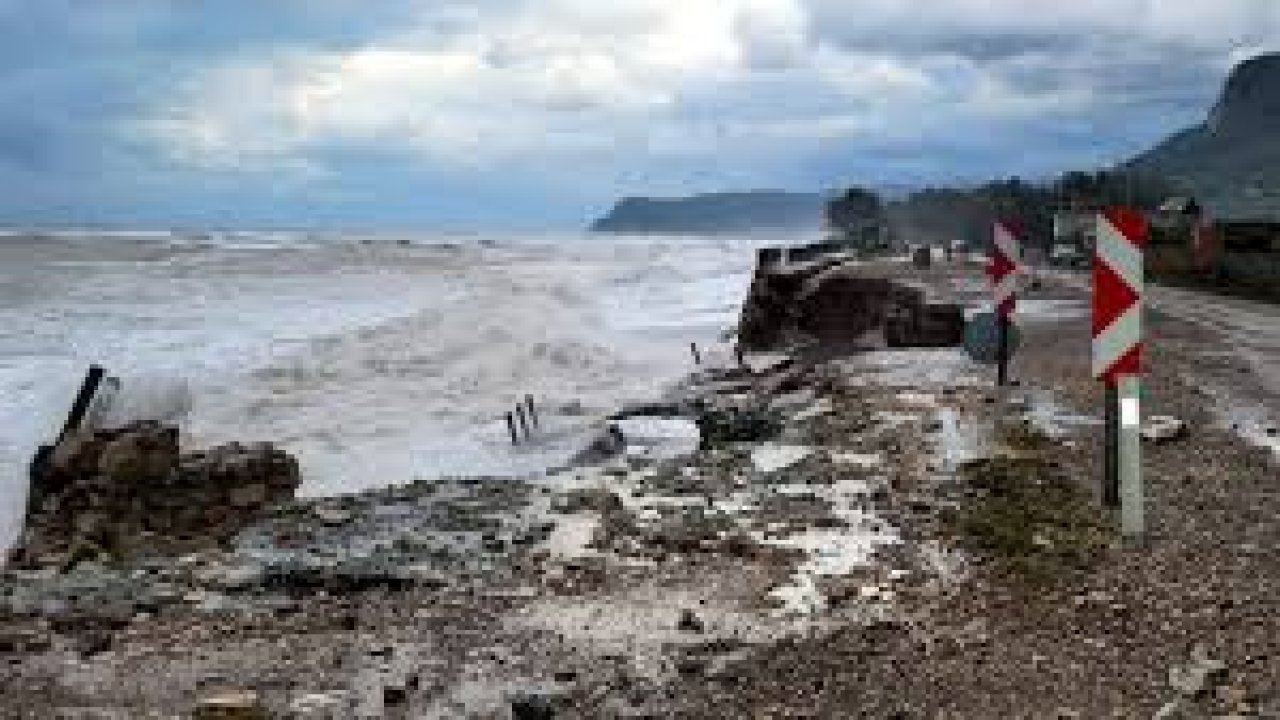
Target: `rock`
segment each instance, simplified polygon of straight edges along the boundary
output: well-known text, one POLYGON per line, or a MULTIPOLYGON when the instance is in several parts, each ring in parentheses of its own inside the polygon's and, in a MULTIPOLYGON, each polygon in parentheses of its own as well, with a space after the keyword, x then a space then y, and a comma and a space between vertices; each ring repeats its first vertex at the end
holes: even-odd
POLYGON ((1200 644, 1193 649, 1190 662, 1183 666, 1175 666, 1169 670, 1169 685, 1183 697, 1195 699, 1203 696, 1213 687, 1223 682, 1227 676, 1227 668, 1222 662, 1208 657, 1206 649, 1200 644))
POLYGON ((256 692, 250 691, 235 691, 222 693, 199 700, 193 709, 192 720, 269 720, 269 715, 260 701, 256 692))
POLYGON ((260 506, 268 499, 268 489, 264 483, 254 483, 243 486, 232 488, 227 494, 229 505, 238 508, 250 508, 260 506))
POLYGON ((1218 701, 1233 711, 1247 710, 1249 703, 1249 693, 1244 687, 1237 685, 1225 685, 1217 688, 1216 695, 1218 701))
POLYGON ((815 453, 810 447, 766 443, 752 448, 751 461, 757 471, 764 473, 773 473, 793 466, 803 461, 815 453))
POLYGON ((0 624, 0 654, 25 653, 43 652, 52 646, 52 638, 44 623, 27 622, 13 622, 0 624))
POLYGON ((1152 416, 1143 423, 1140 432, 1141 438, 1145 441, 1158 444, 1184 438, 1187 434, 1187 426, 1182 420, 1171 416, 1152 416))
POLYGON ((340 507, 328 505, 318 505, 312 508, 312 513, 322 524, 332 527, 336 527, 344 525, 348 523, 353 519, 353 515, 350 511, 340 507))
POLYGON ((553 697, 543 694, 529 694, 515 698, 510 701, 512 720, 553 720, 557 714, 556 704, 553 697))
POLYGON ((56 562, 69 567, 84 559, 131 556, 151 552, 172 553, 223 542, 258 517, 264 508, 291 497, 301 481, 296 460, 268 443, 223 445, 204 452, 180 455, 178 429, 145 422, 121 428, 72 434, 52 450, 49 460, 33 478, 24 531, 14 555, 17 565, 30 566, 56 562))
POLYGON ((697 421, 701 445, 705 449, 726 443, 743 442, 763 442, 777 437, 782 429, 781 417, 776 413, 763 408, 745 408, 732 407, 707 409, 700 414, 697 421))
POLYGON ((316 693, 305 695, 294 700, 289 709, 289 720, 343 720, 346 716, 345 712, 349 704, 349 700, 346 692, 332 692, 330 693, 316 693))
POLYGON ((195 572, 195 577, 202 585, 221 590, 241 590, 261 585, 267 576, 265 570, 260 564, 246 563, 227 565, 218 564, 202 567, 195 572))
POLYGON ((702 633, 706 630, 703 622, 692 610, 684 609, 681 612, 677 625, 677 629, 682 632, 697 633, 702 633))

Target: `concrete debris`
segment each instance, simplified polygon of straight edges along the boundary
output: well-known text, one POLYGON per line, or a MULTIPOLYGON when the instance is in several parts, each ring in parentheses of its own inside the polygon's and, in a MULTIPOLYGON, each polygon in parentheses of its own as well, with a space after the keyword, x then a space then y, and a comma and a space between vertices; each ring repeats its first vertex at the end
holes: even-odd
POLYGON ((790 467, 799 463, 814 454, 814 450, 809 447, 766 443, 753 448, 751 454, 751 461, 756 470, 763 473, 773 473, 790 467))
POLYGON ((1188 430, 1186 423, 1178 418, 1170 416, 1159 415, 1149 417, 1142 425, 1140 432, 1141 437, 1145 441, 1157 444, 1181 439, 1187 436, 1188 430))
POLYGON ((192 720, 269 720, 269 715, 266 709, 261 703, 256 692, 250 691, 235 691, 221 693, 201 699, 193 707, 192 720))
POLYGON ((621 434, 628 455, 640 455, 658 458, 673 458, 691 454, 697 450, 701 441, 701 433, 695 420, 684 417, 635 416, 617 420, 611 423, 621 434))
POLYGON ((122 557, 159 550, 179 553, 183 548, 210 546, 225 541, 272 506, 292 497, 301 480, 297 461, 270 443, 230 444, 199 452, 180 454, 178 429, 151 423, 142 423, 124 428, 71 434, 55 447, 49 461, 33 479, 25 528, 13 557, 19 566, 70 565, 86 560, 122 557))
POLYGON ((289 720, 343 720, 350 703, 347 693, 339 691, 328 693, 313 693, 301 696, 291 703, 289 709, 289 720))
POLYGON ((1208 657, 1206 648, 1202 645, 1196 645, 1192 651, 1190 661, 1185 665, 1172 667, 1169 672, 1169 685, 1183 697, 1194 699, 1202 697, 1214 687, 1224 682, 1227 676, 1227 668, 1224 663, 1208 657))
POLYGON ((895 280, 867 276, 858 264, 834 255, 804 264, 779 264, 762 260, 758 263, 739 324, 739 337, 743 347, 754 350, 773 350, 791 343, 810 342, 825 347, 946 347, 959 345, 963 339, 964 321, 962 308, 956 305, 931 303, 923 289, 895 280))

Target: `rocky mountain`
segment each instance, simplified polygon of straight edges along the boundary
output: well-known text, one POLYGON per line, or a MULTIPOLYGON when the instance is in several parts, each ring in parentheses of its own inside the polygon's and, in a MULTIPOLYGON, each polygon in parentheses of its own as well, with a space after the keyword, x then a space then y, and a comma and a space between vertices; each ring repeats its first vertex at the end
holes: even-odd
POLYGON ((1240 64, 1231 72, 1221 96, 1204 123, 1175 134, 1156 147, 1126 164, 1129 169, 1161 176, 1198 197, 1216 214, 1280 219, 1280 52, 1257 56, 1240 64))
POLYGON ((695 233, 699 234, 736 233, 758 231, 812 229, 822 226, 825 199, 821 194, 774 191, 750 191, 746 192, 701 194, 685 198, 663 198, 631 197, 620 200, 606 216, 595 221, 591 226, 593 232, 671 234, 695 233))

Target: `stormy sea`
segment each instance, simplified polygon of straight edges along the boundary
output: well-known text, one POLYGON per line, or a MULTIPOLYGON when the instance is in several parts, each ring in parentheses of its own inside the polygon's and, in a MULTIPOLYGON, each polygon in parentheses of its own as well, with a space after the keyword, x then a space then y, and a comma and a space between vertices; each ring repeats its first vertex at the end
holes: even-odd
POLYGON ((690 343, 713 343, 733 324, 751 272, 754 246, 812 238, 730 238, 561 235, 369 235, 268 232, 11 232, 0 235, 0 548, 10 545, 20 528, 29 461, 36 446, 56 435, 88 366, 98 362, 121 381, 117 410, 137 416, 180 416, 186 448, 238 440, 270 440, 296 454, 303 467, 305 495, 339 494, 422 478, 456 475, 521 475, 563 462, 584 445, 601 417, 629 399, 649 398, 690 370, 690 343), (528 394, 536 398, 541 423, 534 442, 512 447, 504 414, 528 394))

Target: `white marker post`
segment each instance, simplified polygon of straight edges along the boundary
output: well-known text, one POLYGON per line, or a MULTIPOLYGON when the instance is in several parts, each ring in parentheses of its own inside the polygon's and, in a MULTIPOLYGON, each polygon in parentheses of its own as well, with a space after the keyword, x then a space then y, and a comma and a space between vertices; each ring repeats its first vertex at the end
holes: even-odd
POLYGON ((1145 529, 1141 447, 1141 408, 1140 404, 1141 382, 1139 375, 1126 375, 1119 378, 1117 383, 1120 408, 1120 418, 1118 438, 1118 472, 1122 534, 1131 537, 1143 535, 1145 529))

